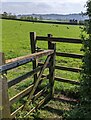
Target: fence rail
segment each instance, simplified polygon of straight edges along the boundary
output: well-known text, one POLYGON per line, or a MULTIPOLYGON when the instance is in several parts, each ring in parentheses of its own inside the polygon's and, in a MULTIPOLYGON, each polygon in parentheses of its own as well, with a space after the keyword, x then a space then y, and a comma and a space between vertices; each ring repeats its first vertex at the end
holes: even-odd
POLYGON ((82 59, 84 56, 80 54, 75 54, 69 53, 57 52, 56 51, 56 56, 60 56, 65 57, 75 58, 82 59))
MULTIPOLYGON (((60 82, 67 83, 75 85, 80 85, 80 82, 76 81, 77 80, 72 80, 68 79, 55 76, 54 79, 56 81, 60 82)), ((49 75, 42 74, 44 75, 41 76, 46 77, 48 78, 46 79, 49 79, 49 75)))
POLYGON ((49 55, 53 53, 53 51, 49 50, 48 51, 44 51, 39 53, 37 53, 30 55, 25 56, 13 59, 7 61, 6 60, 7 64, 0 66, 0 73, 3 72, 8 71, 6 70, 11 70, 12 69, 20 66, 30 62, 34 61, 34 60, 46 55, 49 55))
POLYGON ((82 43, 81 39, 77 39, 69 38, 63 38, 51 37, 37 36, 36 35, 36 40, 41 41, 45 41, 58 42, 71 43, 81 44, 82 43))
MULTIPOLYGON (((78 72, 76 73, 81 72, 81 69, 79 68, 74 68, 70 67, 62 66, 55 65, 55 69, 62 70, 64 70, 74 72, 78 72)), ((38 63, 39 67, 40 66, 44 64, 41 62, 38 63)), ((50 65, 46 66, 49 67, 49 66, 50 65)))

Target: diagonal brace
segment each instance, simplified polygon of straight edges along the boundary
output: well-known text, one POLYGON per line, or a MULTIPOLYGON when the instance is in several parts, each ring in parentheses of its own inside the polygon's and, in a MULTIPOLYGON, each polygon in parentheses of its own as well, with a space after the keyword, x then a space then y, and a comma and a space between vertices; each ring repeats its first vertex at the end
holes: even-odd
POLYGON ((27 104, 28 106, 31 101, 33 95, 40 81, 40 79, 44 71, 48 64, 51 57, 51 54, 49 57, 48 55, 45 61, 41 71, 40 72, 36 81, 35 82, 31 92, 28 98, 28 100, 25 104, 23 109, 25 109, 27 106, 27 104))

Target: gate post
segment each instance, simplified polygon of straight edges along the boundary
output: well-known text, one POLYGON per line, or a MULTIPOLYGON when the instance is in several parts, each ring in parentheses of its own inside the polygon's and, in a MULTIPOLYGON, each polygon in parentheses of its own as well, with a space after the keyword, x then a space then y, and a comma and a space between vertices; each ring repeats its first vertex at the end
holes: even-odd
MULTIPOLYGON (((10 107, 9 102, 8 89, 7 79, 5 73, 1 73, 3 74, 0 74, 0 119, 9 118, 10 118, 10 107)), ((0 53, 0 60, 1 58, 0 65, 1 65, 5 64, 4 53, 0 53)))
MULTIPOLYGON (((48 40, 48 49, 50 49, 54 50, 54 52, 51 56, 51 58, 49 62, 49 77, 50 89, 51 97, 55 96, 54 95, 54 82, 55 68, 55 63, 56 49, 56 43, 53 43, 48 40)), ((52 35, 50 34, 48 34, 48 38, 52 37, 52 35)))
MULTIPOLYGON (((31 52, 34 53, 36 52, 36 32, 30 32, 30 40, 31 48, 31 52)), ((32 63, 33 63, 33 69, 35 69, 37 65, 37 63, 35 59, 32 63)), ((37 79, 37 74, 35 74, 34 77, 34 84, 37 79)))

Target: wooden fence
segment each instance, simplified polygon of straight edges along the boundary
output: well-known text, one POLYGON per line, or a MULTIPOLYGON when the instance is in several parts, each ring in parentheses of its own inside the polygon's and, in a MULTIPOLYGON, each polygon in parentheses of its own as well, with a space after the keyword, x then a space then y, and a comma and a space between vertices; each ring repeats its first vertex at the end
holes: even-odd
MULTIPOLYGON (((43 49, 36 49, 39 48, 36 43, 38 42, 36 41, 48 41, 48 49, 50 49, 51 48, 50 43, 55 42, 56 43, 57 42, 62 43, 60 42, 67 43, 82 44, 82 43, 81 39, 77 39, 67 38, 60 38, 54 37, 50 34, 49 33, 47 37, 43 36, 36 36, 36 33, 35 32, 31 32, 30 34, 31 44, 32 51, 34 52, 38 51, 36 52, 43 51, 43 49)), ((56 52, 56 56, 68 57, 72 58, 81 59, 83 58, 83 55, 81 54, 74 54, 70 53, 56 52)), ((81 71, 81 69, 79 68, 74 68, 70 67, 62 66, 55 65, 55 69, 59 70, 63 70, 72 72, 76 72, 77 73, 81 71)), ((75 80, 71 80, 63 78, 57 77, 55 75, 55 80, 58 81, 72 84, 77 85, 81 84, 75 80)), ((41 66, 44 64, 39 62, 38 65, 41 66)), ((36 67, 36 62, 34 64, 36 67)), ((47 75, 42 75, 45 76, 47 75)))
POLYGON ((68 83, 76 85, 79 85, 80 83, 74 80, 65 79, 65 78, 56 77, 54 74, 55 69, 60 70, 62 70, 74 72, 80 72, 81 70, 80 68, 76 68, 61 66, 55 65, 55 56, 69 57, 73 58, 82 59, 83 55, 77 54, 58 52, 56 52, 56 43, 53 42, 57 42, 72 43, 80 44, 82 43, 80 39, 64 38, 60 38, 54 37, 51 35, 49 33, 47 37, 41 36, 36 36, 36 34, 35 32, 31 32, 30 35, 31 48, 32 54, 26 56, 20 57, 5 61, 3 55, 4 57, 4 54, 0 55, 2 60, 0 68, 0 107, 0 118, 14 118, 19 112, 20 111, 25 111, 28 106, 31 102, 33 102, 41 96, 49 89, 49 91, 47 95, 34 107, 30 110, 29 109, 24 117, 26 117, 32 112, 40 107, 46 102, 50 100, 53 97, 54 93, 54 80, 57 81, 68 83), (9 81, 7 79, 7 71, 28 63, 31 62, 32 62, 33 66, 33 70, 32 70, 21 76, 19 76, 19 77, 9 81), (9 99, 8 89, 17 84, 23 81, 27 78, 32 76, 32 75, 34 76, 34 80, 32 84, 28 87, 13 97, 9 99), (17 109, 11 113, 11 111, 10 107, 17 101, 26 96, 27 96, 27 101, 17 109), (37 49, 37 41, 47 41, 48 43, 48 50, 37 49), (49 83, 44 88, 39 91, 37 91, 37 87, 42 84, 41 83, 43 79, 44 78, 45 78, 49 79, 49 83), (38 59, 44 56, 45 56, 47 57, 44 63, 38 62, 38 59), (43 73, 46 68, 49 68, 49 74, 47 75, 43 74, 43 73), (37 92, 37 93, 35 92, 36 90, 37 92))
MULTIPOLYGON (((20 57, 5 61, 3 57, 5 55, 1 53, 0 54, 2 66, 1 64, 0 69, 0 118, 14 118, 19 112, 20 111, 26 111, 27 107, 37 99, 41 96, 47 91, 48 93, 39 103, 30 110, 27 110, 27 112, 25 116, 23 117, 27 117, 30 113, 34 111, 43 105, 43 104, 51 99, 53 95, 54 78, 55 62, 55 44, 52 44, 51 42, 51 49, 53 50, 47 50, 40 52, 32 54, 26 56, 20 57), (30 63, 28 62, 33 62, 33 70, 32 70, 21 76, 12 80, 9 80, 8 82, 6 72, 10 70, 18 67, 25 64, 30 63), (23 81, 27 78, 32 76, 33 74, 35 79, 36 77, 36 80, 34 79, 33 83, 28 87, 23 90, 11 98, 9 100, 9 95, 8 90, 13 86, 23 81), (44 71, 47 67, 48 63, 49 65, 49 83, 43 88, 42 89, 37 91, 38 86, 43 79, 43 77, 42 75, 44 71), (20 100, 22 98, 26 97, 27 95, 27 99, 26 102, 22 104, 19 108, 12 112, 11 111, 11 107, 15 102, 20 100), (35 60, 45 56, 46 56, 46 59, 43 65, 44 66, 35 66, 35 60), (37 77, 36 75, 37 73, 37 77), (51 68, 53 69, 50 69, 51 68)), ((33 50, 32 52, 34 52, 33 50)))

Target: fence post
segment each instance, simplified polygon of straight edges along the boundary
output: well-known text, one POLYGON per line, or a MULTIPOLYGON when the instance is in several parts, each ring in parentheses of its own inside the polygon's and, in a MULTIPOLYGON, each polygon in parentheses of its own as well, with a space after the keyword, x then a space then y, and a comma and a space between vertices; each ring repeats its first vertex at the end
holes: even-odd
MULTIPOLYGON (((55 67, 55 63, 56 49, 56 43, 51 43, 53 42, 48 41, 48 49, 50 49, 54 50, 54 52, 51 56, 51 58, 49 62, 50 66, 49 64, 49 77, 50 89, 51 97, 55 96, 54 95, 54 77, 55 67)), ((50 34, 48 34, 48 38, 52 37, 52 35, 50 34)))
MULTIPOLYGON (((5 73, 1 74, 0 75, 0 117, 1 119, 6 118, 10 118, 10 109, 9 102, 8 89, 7 78, 5 73)), ((0 65, 1 65, 5 64, 4 53, 0 53, 0 60, 1 58, 0 65)))
MULTIPOLYGON (((30 40, 31 48, 31 52, 34 53, 36 52, 36 32, 30 32, 30 40)), ((37 64, 36 60, 32 62, 33 64, 33 69, 35 69, 37 65, 37 64)), ((35 74, 34 77, 34 84, 37 79, 37 74, 35 74)))

